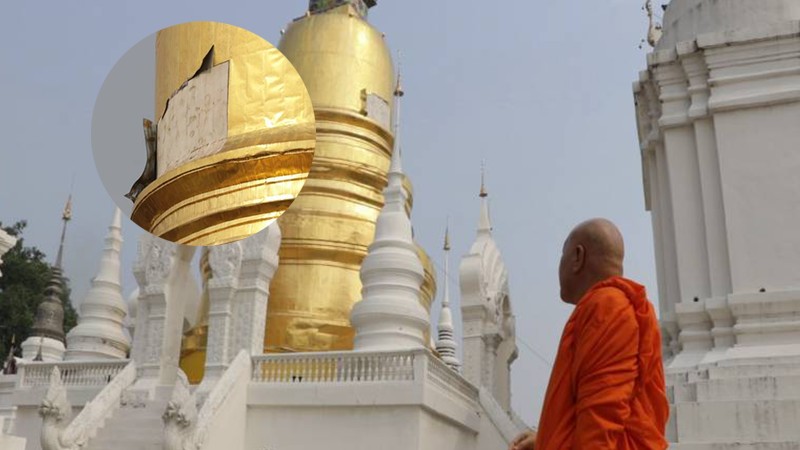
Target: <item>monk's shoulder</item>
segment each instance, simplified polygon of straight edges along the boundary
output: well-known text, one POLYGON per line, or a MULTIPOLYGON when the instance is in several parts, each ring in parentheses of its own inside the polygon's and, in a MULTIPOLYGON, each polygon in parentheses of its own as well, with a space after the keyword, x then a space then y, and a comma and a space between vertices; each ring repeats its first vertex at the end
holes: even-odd
POLYGON ((606 286, 594 290, 581 300, 576 311, 584 323, 592 323, 599 324, 611 322, 616 322, 629 320, 635 323, 635 314, 630 301, 622 290, 611 286, 606 286))

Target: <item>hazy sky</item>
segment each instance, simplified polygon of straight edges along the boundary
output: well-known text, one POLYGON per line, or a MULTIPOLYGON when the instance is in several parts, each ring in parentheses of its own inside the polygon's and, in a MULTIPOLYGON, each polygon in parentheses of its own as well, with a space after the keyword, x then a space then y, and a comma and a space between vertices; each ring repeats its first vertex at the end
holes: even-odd
MULTIPOLYGON (((645 52, 637 47, 647 28, 640 0, 580 1, 435 2, 383 0, 370 12, 370 22, 384 32, 393 51, 402 51, 405 95, 403 107, 403 165, 415 187, 413 219, 416 237, 441 268, 441 246, 446 217, 450 217, 452 256, 451 292, 458 307, 457 267, 476 234, 481 160, 485 160, 494 236, 509 268, 512 306, 517 318, 519 357, 512 369, 513 406, 525 421, 536 426, 557 343, 571 308, 558 299, 557 266, 563 240, 573 225, 592 216, 605 216, 618 223, 627 241, 626 275, 645 284, 655 303, 657 295, 650 216, 645 210, 631 85, 645 65, 645 52)), ((73 219, 68 228, 64 267, 72 282, 74 302, 79 303, 96 271, 106 230, 114 207, 96 172, 91 149, 92 110, 105 77, 125 51, 161 28, 196 19, 225 22, 251 30, 277 45, 282 27, 307 9, 305 0, 231 3, 202 1, 142 2, 11 2, 4 5, 0 67, 0 222, 27 219, 26 241, 41 248, 52 260, 57 249, 61 212, 73 179, 73 219)), ((124 221, 123 282, 126 295, 136 287, 131 271, 140 229, 128 221, 124 221)))

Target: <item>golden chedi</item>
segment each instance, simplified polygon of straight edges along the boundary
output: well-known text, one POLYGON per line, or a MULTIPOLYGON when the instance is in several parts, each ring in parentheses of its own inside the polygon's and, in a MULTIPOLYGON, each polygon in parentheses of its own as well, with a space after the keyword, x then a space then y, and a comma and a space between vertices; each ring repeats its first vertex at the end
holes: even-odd
POLYGON ((208 259, 209 255, 208 248, 203 248, 200 257, 199 265, 201 277, 201 294, 196 325, 185 332, 182 338, 179 365, 186 375, 190 383, 197 384, 201 382, 205 371, 205 364, 208 335, 210 301, 208 287, 209 281, 212 274, 208 259))
POLYGON ((286 210, 300 191, 311 167, 315 144, 314 114, 310 99, 301 78, 280 51, 255 34, 233 26, 211 22, 191 22, 160 30, 156 37, 156 65, 155 124, 145 124, 149 154, 148 167, 129 195, 134 201, 132 220, 155 235, 174 242, 192 245, 216 245, 241 239, 260 231, 286 210), (145 179, 149 169, 153 180, 145 179))
MULTIPOLYGON (((307 14, 291 23, 285 31, 279 47, 301 75, 313 102, 317 129, 317 142, 314 161, 302 194, 279 220, 283 236, 279 266, 270 288, 265 341, 265 350, 269 352, 343 350, 352 349, 354 333, 349 321, 351 306, 361 298, 360 266, 374 237, 376 219, 383 205, 383 198, 394 140, 391 126, 395 80, 392 58, 381 32, 372 27, 365 19, 367 9, 375 3, 358 0, 312 1, 307 14)), ((420 248, 426 274, 421 301, 428 311, 435 292, 434 274, 429 260, 420 248)))

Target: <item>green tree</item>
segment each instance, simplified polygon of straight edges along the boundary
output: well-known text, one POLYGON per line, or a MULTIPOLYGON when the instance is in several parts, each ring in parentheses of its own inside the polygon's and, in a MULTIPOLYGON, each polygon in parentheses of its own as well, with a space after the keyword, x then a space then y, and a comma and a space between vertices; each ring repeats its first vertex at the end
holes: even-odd
MULTIPOLYGON (((18 221, 14 225, 4 226, 0 222, 0 228, 18 239, 16 245, 3 256, 3 262, 0 266, 0 323, 0 361, 5 359, 13 336, 15 336, 19 355, 19 345, 30 335, 38 305, 44 299, 44 290, 51 275, 52 266, 45 259, 45 254, 35 247, 24 246, 23 231, 27 225, 26 221, 18 221)), ((77 314, 70 301, 69 280, 64 276, 64 287, 61 299, 65 310, 64 328, 66 333, 77 324, 77 314)))

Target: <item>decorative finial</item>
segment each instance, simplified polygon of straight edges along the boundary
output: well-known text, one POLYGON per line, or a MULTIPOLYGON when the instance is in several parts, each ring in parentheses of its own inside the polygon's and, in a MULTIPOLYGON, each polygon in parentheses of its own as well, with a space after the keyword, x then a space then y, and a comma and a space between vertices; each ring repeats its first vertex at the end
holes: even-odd
POLYGON ((70 193, 66 202, 65 205, 62 215, 62 220, 67 221, 71 220, 72 216, 71 194, 72 193, 70 193))
POLYGON ((34 361, 43 361, 42 349, 43 345, 44 337, 40 337, 38 350, 36 355, 33 360, 34 361))
POLYGON ((376 6, 378 0, 310 0, 308 9, 306 12, 306 16, 313 14, 324 13, 340 6, 345 5, 351 5, 350 14, 356 13, 363 18, 366 18, 368 14, 368 9, 376 6))
POLYGON ((449 218, 448 218, 445 232, 443 250, 445 251, 449 251, 451 247, 450 248, 449 231, 449 218))
POLYGON ((3 374, 7 375, 11 374, 12 375, 17 373, 16 360, 14 354, 16 350, 15 343, 15 335, 13 333, 10 347, 9 352, 3 364, 2 371, 3 374))
POLYGON ((56 258, 55 263, 55 267, 61 268, 62 266, 63 250, 67 225, 67 223, 71 220, 72 216, 72 209, 71 200, 72 194, 70 193, 66 202, 64 209, 62 213, 62 222, 63 220, 62 232, 59 247, 56 258))
POLYGON ((457 345, 454 339, 454 329, 449 298, 449 252, 450 248, 449 237, 449 217, 448 219, 445 230, 444 247, 444 281, 440 315, 437 329, 438 339, 435 344, 436 349, 444 363, 453 370, 458 371, 461 365, 456 356, 457 345))
POLYGON ((483 160, 481 163, 481 183, 479 197, 487 197, 488 194, 485 188, 485 168, 483 160))
POLYGON ((395 104, 395 122, 394 126, 395 144, 395 153, 400 151, 399 137, 400 133, 400 116, 401 104, 400 99, 404 94, 401 84, 400 65, 400 53, 398 50, 398 63, 396 85, 394 95, 396 99, 395 104))
POLYGON ((485 185, 485 168, 482 160, 481 169, 481 187, 479 195, 481 200, 479 222, 478 230, 479 234, 489 234, 492 228, 490 218, 489 220, 488 198, 488 194, 485 185))
POLYGON ((400 53, 398 50, 397 57, 398 61, 397 66, 398 67, 397 71, 396 84, 394 92, 394 97, 401 97, 404 95, 404 91, 402 87, 401 80, 401 64, 400 53))
POLYGON ((662 35, 662 25, 654 20, 654 13, 652 5, 652 0, 646 0, 645 5, 641 8, 647 12, 649 26, 646 41, 644 38, 640 43, 639 48, 641 49, 645 41, 653 48, 656 46, 662 35))

